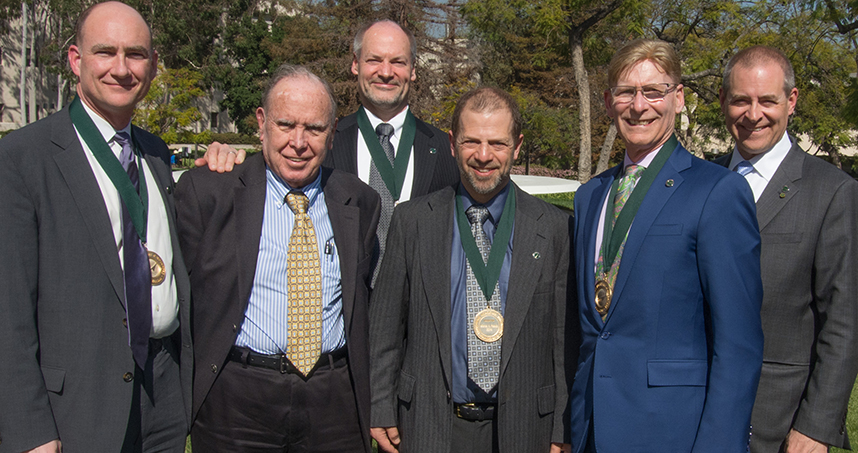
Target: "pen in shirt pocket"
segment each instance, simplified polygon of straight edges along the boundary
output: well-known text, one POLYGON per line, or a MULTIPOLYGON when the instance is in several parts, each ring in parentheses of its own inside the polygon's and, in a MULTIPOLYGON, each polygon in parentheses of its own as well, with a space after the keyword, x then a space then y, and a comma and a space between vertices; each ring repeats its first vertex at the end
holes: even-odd
POLYGON ((326 240, 324 250, 324 254, 329 256, 329 260, 333 262, 334 256, 334 243, 333 238, 326 240))

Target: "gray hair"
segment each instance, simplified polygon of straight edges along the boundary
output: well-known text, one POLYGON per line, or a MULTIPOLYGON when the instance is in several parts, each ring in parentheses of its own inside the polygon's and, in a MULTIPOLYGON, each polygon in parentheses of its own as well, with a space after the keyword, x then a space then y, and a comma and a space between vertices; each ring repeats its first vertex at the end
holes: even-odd
POLYGON ((413 67, 416 62, 417 48, 416 39, 412 32, 396 22, 385 19, 366 23, 360 27, 355 36, 353 42, 353 53, 356 60, 359 60, 364 36, 368 29, 377 24, 384 23, 389 23, 398 27, 408 38, 410 46, 410 56, 413 67))
POLYGON ((722 81, 722 89, 724 93, 728 93, 730 89, 730 80, 732 72, 735 67, 753 68, 768 64, 774 63, 781 67, 784 74, 784 78, 783 85, 786 96, 789 97, 790 93, 795 86, 795 72, 787 56, 780 50, 776 48, 768 46, 757 45, 742 50, 732 57, 725 68, 722 81))
POLYGON ((328 96, 330 111, 329 124, 333 125, 336 120, 337 108, 337 104, 332 87, 329 83, 312 72, 304 66, 285 63, 277 68, 270 78, 262 95, 262 104, 264 109, 268 112, 271 93, 274 87, 282 80, 300 78, 305 78, 320 83, 324 88, 328 96))

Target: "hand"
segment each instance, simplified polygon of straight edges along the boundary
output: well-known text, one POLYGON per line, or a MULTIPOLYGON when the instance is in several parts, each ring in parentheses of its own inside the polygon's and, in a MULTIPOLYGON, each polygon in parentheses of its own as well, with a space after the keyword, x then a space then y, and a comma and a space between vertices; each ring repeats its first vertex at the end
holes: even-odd
POLYGON ((394 453, 398 452, 398 448, 400 441, 398 430, 396 427, 373 427, 371 430, 371 436, 378 443, 379 451, 387 453, 394 453))
POLYGON ((571 444, 553 443, 552 442, 550 449, 550 453, 571 453, 572 449, 571 448, 571 444))
POLYGON ((229 172, 233 170, 234 166, 244 162, 247 153, 243 150, 237 150, 229 145, 217 142, 213 142, 207 149, 204 157, 195 160, 195 165, 199 167, 207 165, 211 171, 216 171, 219 173, 229 172))
POLYGON ((62 451, 61 442, 58 440, 54 440, 35 448, 24 453, 61 453, 62 451))
POLYGON ((784 451, 787 453, 826 453, 828 450, 828 446, 809 437, 793 429, 791 429, 787 437, 784 447, 784 451))

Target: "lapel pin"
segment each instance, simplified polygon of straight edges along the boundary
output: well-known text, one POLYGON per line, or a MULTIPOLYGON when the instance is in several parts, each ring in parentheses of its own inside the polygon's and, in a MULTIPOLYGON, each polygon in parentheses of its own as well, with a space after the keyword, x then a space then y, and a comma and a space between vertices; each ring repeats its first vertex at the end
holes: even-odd
POLYGON ((434 148, 430 148, 429 150, 430 154, 436 154, 437 152, 438 151, 434 148))
POLYGON ((785 185, 781 190, 779 194, 780 199, 781 198, 785 198, 787 192, 789 192, 789 187, 785 185))
POLYGON ((540 253, 538 252, 534 252, 532 255, 534 259, 539 259, 540 257, 540 253))
POLYGON ((665 183, 665 187, 673 187, 674 183, 674 180, 672 179, 668 179, 665 183))

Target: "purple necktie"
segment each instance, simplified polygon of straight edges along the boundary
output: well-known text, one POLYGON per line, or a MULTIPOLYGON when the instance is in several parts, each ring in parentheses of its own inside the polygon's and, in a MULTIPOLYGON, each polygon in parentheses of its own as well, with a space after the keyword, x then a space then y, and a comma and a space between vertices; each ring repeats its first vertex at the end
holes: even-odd
MULTIPOLYGON (((147 253, 140 240, 124 202, 122 202, 122 209, 124 273, 127 321, 129 333, 129 342, 135 362, 141 369, 145 369, 148 356, 148 341, 152 323, 151 306, 151 273, 147 253)), ((114 137, 114 141, 122 146, 119 160, 139 194, 139 171, 131 145, 130 136, 124 132, 119 132, 114 137)))

